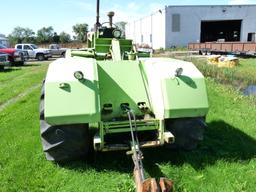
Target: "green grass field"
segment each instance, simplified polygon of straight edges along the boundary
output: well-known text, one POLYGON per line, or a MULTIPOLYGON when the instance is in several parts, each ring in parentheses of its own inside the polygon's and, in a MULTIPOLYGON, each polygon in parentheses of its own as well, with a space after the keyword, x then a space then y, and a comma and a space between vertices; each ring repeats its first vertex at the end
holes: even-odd
MULTIPOLYGON (((41 146, 39 132, 39 116, 38 111, 40 87, 38 87, 45 75, 47 64, 35 64, 30 66, 18 68, 0 73, 0 105, 7 104, 0 109, 0 192, 33 191, 38 192, 42 191, 53 192, 58 191, 62 192, 79 191, 91 192, 105 191, 122 192, 135 191, 132 174, 133 167, 132 160, 122 152, 96 154, 93 161, 80 161, 59 165, 46 161, 41 146)), ((158 177, 165 176, 171 178, 175 184, 175 191, 190 192, 235 192, 239 191, 254 192, 256 187, 256 103, 248 97, 242 96, 230 86, 220 84, 208 77, 207 84, 209 97, 210 109, 207 119, 208 126, 205 135, 205 139, 200 145, 198 149, 192 152, 176 151, 165 148, 159 148, 144 150, 144 165, 147 176, 158 177)))
POLYGON ((239 59, 239 64, 237 67, 231 68, 220 68, 215 65, 208 65, 206 60, 205 58, 201 59, 194 58, 190 59, 187 59, 193 62, 202 72, 206 76, 211 77, 222 83, 234 85, 233 86, 238 89, 242 89, 251 84, 256 84, 256 59, 239 59))

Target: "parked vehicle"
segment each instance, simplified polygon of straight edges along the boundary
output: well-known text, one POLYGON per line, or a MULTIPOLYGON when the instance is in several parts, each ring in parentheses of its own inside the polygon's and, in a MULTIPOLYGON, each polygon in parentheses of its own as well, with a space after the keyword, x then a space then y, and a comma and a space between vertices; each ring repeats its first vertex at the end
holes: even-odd
POLYGON ((49 44, 49 48, 50 50, 52 55, 55 56, 59 56, 64 57, 66 52, 67 48, 61 48, 60 45, 56 44, 51 44, 50 46, 49 44))
POLYGON ((240 42, 208 42, 204 43, 189 43, 188 48, 190 49, 188 50, 199 51, 200 54, 228 54, 241 55, 245 55, 256 56, 256 43, 250 42, 244 42, 246 43, 240 42))
POLYGON ((8 61, 12 64, 18 64, 23 65, 26 59, 27 60, 28 58, 28 53, 25 51, 18 50, 13 48, 8 48, 2 45, 0 45, 0 52, 5 53, 8 55, 8 61))
POLYGON ((0 70, 3 70, 6 65, 8 65, 9 61, 8 63, 8 54, 0 52, 0 70))
POLYGON ((34 59, 36 59, 40 61, 46 60, 51 57, 52 57, 52 55, 49 49, 38 48, 36 45, 32 44, 16 44, 15 47, 16 49, 26 51, 28 52, 29 58, 34 59))

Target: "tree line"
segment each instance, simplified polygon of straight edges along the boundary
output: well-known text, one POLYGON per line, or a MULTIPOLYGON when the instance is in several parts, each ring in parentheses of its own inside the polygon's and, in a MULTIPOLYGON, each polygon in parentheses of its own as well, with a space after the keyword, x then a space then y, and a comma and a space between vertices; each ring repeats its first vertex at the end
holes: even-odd
MULTIPOLYGON (((44 27, 40 29, 36 32, 29 28, 20 27, 20 26, 14 28, 12 32, 8 37, 10 44, 13 45, 20 43, 33 43, 37 44, 60 43, 68 43, 72 41, 85 42, 87 41, 88 25, 89 24, 83 23, 72 26, 72 28, 75 35, 71 38, 70 34, 67 33, 63 31, 64 32, 59 33, 55 32, 53 27, 52 26, 46 27, 44 27)), ((123 31, 123 35, 121 36, 125 37, 125 32, 124 34, 126 22, 121 21, 114 24, 122 31, 123 31)))
POLYGON ((20 27, 20 26, 14 28, 11 34, 9 34, 8 38, 10 42, 11 45, 14 45, 18 43, 34 43, 38 44, 55 43, 67 43, 72 41, 73 40, 81 42, 87 42, 88 24, 84 23, 81 24, 77 24, 72 27, 73 31, 75 34, 71 39, 71 35, 65 32, 64 31, 59 33, 55 32, 53 27, 52 26, 46 27, 44 27, 40 29, 36 32, 29 28, 20 27))

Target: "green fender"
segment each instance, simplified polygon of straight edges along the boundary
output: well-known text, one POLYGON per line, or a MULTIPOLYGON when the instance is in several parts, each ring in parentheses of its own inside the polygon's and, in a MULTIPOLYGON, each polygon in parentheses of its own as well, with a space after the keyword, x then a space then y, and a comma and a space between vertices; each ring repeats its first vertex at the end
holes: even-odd
POLYGON ((147 83, 147 88, 150 96, 150 100, 153 110, 155 114, 158 119, 178 118, 187 117, 203 117, 207 114, 209 106, 208 101, 207 93, 204 76, 201 73, 192 63, 174 59, 166 58, 152 58, 141 60, 142 69, 142 73, 147 83), (182 73, 177 76, 175 74, 177 69, 182 68, 182 73))
POLYGON ((96 60, 88 58, 71 57, 69 58, 65 58, 59 59, 50 64, 47 74, 45 82, 45 118, 48 123, 52 125, 73 124, 79 123, 83 123, 100 122, 100 110, 99 87, 97 68, 96 60), (77 71, 81 71, 84 75, 84 80, 79 80, 74 77, 74 73, 77 71))

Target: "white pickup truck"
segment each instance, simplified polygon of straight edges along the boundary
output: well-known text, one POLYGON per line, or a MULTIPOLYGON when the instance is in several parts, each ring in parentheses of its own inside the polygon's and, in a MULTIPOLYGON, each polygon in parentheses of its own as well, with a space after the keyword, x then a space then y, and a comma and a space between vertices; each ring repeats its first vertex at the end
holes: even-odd
POLYGON ((38 59, 40 61, 46 60, 51 57, 52 57, 51 51, 48 49, 38 48, 36 45, 32 44, 16 44, 15 47, 16 49, 26 51, 28 52, 29 58, 38 59))

